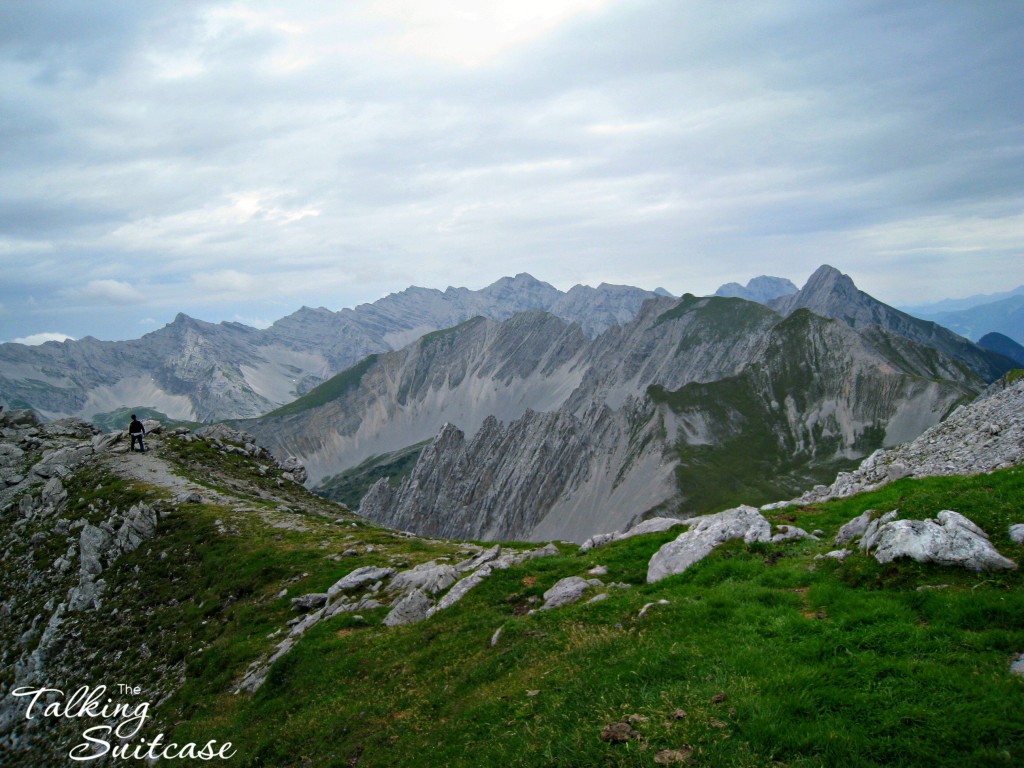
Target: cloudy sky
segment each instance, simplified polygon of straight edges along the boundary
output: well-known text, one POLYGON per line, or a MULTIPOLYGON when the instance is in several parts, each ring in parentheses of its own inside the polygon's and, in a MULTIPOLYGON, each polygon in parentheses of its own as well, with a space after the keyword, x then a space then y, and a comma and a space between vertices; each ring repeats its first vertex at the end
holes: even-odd
POLYGON ((559 287, 607 282, 708 294, 723 283, 771 273, 801 283, 822 262, 839 267, 871 294, 896 305, 1010 289, 1024 282, 1024 6, 1020 0, 773 0, 333 0, 301 2, 5 0, 0 15, 0 342, 46 333, 131 339, 170 322, 178 311, 211 321, 234 320, 262 326, 305 305, 341 309, 408 287, 482 286, 524 270, 559 287))

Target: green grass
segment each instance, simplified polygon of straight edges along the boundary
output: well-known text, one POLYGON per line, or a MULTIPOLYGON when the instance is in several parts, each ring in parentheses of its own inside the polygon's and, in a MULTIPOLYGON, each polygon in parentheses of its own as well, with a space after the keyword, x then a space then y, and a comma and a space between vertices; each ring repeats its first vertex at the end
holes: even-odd
MULTIPOLYGON (((229 693, 267 630, 288 616, 283 605, 268 598, 285 574, 297 569, 311 574, 293 594, 322 587, 356 563, 318 565, 299 537, 290 548, 270 540, 234 542, 231 550, 193 547, 213 591, 241 583, 263 598, 224 625, 215 654, 189 668, 198 677, 168 703, 165 715, 182 723, 173 731, 176 740, 231 740, 239 750, 233 766, 508 766, 651 766, 659 750, 692 746, 695 766, 1019 766, 1024 759, 1024 682, 1008 674, 1009 659, 1024 650, 1024 585, 1018 572, 985 575, 902 562, 883 566, 858 553, 842 564, 812 558, 831 548, 826 540, 783 545, 727 545, 687 572, 654 585, 643 584, 648 557, 675 532, 626 540, 585 554, 563 546, 563 554, 496 573, 454 607, 417 626, 390 630, 376 625, 382 613, 334 619, 316 626, 274 668, 265 686, 253 696, 229 693), (610 590, 608 600, 530 615, 524 613, 559 577, 580 575, 599 562, 611 570, 605 581, 627 581, 631 589, 610 590), (603 726, 635 714, 643 740, 611 745, 598 738, 603 726), (639 618, 643 604, 668 599, 639 618), (949 584, 941 590, 917 591, 916 586, 949 584), (500 626, 502 637, 494 648, 489 640, 500 626), (277 569, 264 575, 255 564, 277 569)), ((1024 560, 1024 548, 1008 541, 1008 523, 1024 521, 1024 471, 1018 468, 972 479, 907 480, 856 498, 779 513, 777 520, 825 530, 830 538, 843 523, 866 509, 900 508, 904 517, 932 517, 943 508, 956 509, 982 525, 1005 555, 1024 560)), ((402 542, 378 530, 380 547, 402 547, 402 542)))
POLYGON ((361 361, 326 381, 295 400, 267 414, 263 418, 282 417, 295 415, 311 409, 322 406, 337 399, 358 385, 363 376, 373 365, 380 356, 375 354, 367 357, 361 361))

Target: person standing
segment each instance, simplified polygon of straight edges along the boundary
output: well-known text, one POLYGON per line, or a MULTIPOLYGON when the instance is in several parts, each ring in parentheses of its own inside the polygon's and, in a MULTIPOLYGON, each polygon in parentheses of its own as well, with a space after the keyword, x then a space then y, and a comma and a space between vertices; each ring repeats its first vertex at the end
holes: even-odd
POLYGON ((136 442, 137 441, 141 452, 145 452, 145 446, 143 440, 145 433, 145 429, 143 425, 137 418, 135 414, 132 414, 128 431, 131 438, 131 442, 130 451, 134 451, 136 442))

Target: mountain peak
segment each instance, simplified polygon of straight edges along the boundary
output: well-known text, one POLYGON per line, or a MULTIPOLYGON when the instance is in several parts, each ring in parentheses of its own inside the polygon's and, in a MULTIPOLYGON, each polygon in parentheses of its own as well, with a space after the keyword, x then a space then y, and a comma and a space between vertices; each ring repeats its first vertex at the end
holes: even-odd
POLYGON ((734 282, 723 285, 716 291, 715 295, 721 297, 734 297, 762 303, 766 303, 775 299, 795 294, 798 289, 789 279, 762 275, 752 279, 744 286, 734 282))
POLYGON ((850 277, 832 266, 826 264, 819 267, 808 279, 801 292, 815 293, 821 291, 834 292, 838 290, 844 293, 857 290, 856 286, 850 277))

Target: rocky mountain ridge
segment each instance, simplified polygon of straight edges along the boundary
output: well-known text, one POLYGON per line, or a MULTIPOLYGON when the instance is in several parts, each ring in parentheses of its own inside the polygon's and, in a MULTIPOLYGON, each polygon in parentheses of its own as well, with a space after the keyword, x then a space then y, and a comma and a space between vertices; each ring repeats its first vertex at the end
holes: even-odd
MULTIPOLYGON (((546 314, 519 315, 502 324, 479 320, 421 340, 401 352, 379 356, 291 406, 245 426, 278 453, 301 456, 314 484, 367 460, 433 438, 410 476, 399 485, 378 482, 363 502, 363 513, 397 527, 454 536, 585 539, 603 525, 620 525, 662 507, 683 504, 693 511, 729 501, 712 495, 707 486, 719 483, 734 493, 754 487, 763 501, 814 483, 813 479, 869 454, 872 449, 909 440, 981 390, 982 382, 959 361, 898 332, 916 326, 895 324, 895 332, 873 324, 850 325, 819 316, 794 304, 785 315, 762 305, 740 299, 686 296, 679 300, 650 299, 631 322, 589 339, 546 314), (632 503, 626 503, 625 488, 635 489, 632 503), (757 478, 784 478, 782 484, 757 478)), ((849 296, 848 279, 823 266, 801 291, 807 303, 829 307, 828 287, 849 296)), ((886 320, 889 310, 865 295, 857 295, 857 306, 886 320)), ((984 370, 999 366, 994 357, 964 342, 984 370)))
POLYGON ((426 333, 446 329, 480 315, 502 321, 522 311, 543 310, 580 325, 585 334, 595 335, 613 324, 632 319, 645 299, 668 294, 662 289, 653 292, 627 286, 602 284, 596 288, 578 285, 565 293, 526 274, 502 279, 479 291, 456 287, 442 291, 414 287, 375 302, 335 312, 304 307, 262 331, 237 323, 208 323, 179 314, 171 324, 133 341, 107 342, 89 338, 30 347, 18 344, 0 344, 0 399, 10 407, 31 407, 49 419, 72 415, 86 418, 121 407, 148 406, 180 420, 207 421, 258 416, 295 399, 326 379, 371 354, 400 349, 426 333))

